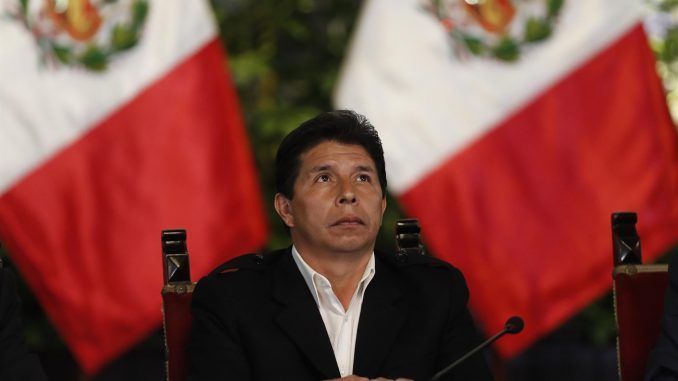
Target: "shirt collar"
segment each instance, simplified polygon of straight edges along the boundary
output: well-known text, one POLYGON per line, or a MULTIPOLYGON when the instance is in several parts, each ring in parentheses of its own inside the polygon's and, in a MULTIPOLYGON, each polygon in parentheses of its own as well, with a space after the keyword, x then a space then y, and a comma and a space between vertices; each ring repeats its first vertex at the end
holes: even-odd
MULTIPOLYGON (((316 281, 322 282, 328 284, 330 284, 326 277, 312 269, 303 259, 294 245, 292 247, 292 255, 295 262, 317 305, 319 305, 319 297, 316 285, 316 281)), ((376 270, 375 267, 375 256, 373 251, 359 283, 357 290, 358 293, 362 294, 374 276, 376 270)))

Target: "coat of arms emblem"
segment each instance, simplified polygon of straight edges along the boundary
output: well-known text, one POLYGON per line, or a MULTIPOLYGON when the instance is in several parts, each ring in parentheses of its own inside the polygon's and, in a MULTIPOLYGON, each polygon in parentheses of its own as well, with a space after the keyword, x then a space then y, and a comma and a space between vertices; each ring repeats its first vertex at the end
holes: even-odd
POLYGON ((33 36, 41 53, 41 60, 44 65, 54 67, 61 65, 80 67, 93 71, 104 71, 114 57, 136 46, 141 36, 148 12, 148 0, 18 0, 9 12, 10 18, 21 22, 33 36))
POLYGON ((518 61, 524 49, 548 39, 552 33, 564 4, 565 0, 427 0, 424 5, 426 9, 438 19, 450 38, 454 52, 458 57, 465 59, 472 56, 493 58, 507 62, 518 61))

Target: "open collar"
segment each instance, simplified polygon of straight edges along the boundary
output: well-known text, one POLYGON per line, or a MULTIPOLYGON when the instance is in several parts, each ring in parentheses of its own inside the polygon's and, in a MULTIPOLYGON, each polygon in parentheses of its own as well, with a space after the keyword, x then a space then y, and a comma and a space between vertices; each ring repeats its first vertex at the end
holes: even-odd
MULTIPOLYGON (((272 287, 273 296, 281 305, 281 309, 276 317, 276 322, 325 379, 339 378, 340 374, 329 337, 312 294, 307 284, 292 257, 290 246, 286 254, 282 255, 274 271, 272 287)), ((353 374, 370 376, 377 374, 403 326, 409 312, 408 306, 394 270, 384 263, 377 254, 375 258, 375 273, 370 285, 365 292, 357 334, 353 374)))

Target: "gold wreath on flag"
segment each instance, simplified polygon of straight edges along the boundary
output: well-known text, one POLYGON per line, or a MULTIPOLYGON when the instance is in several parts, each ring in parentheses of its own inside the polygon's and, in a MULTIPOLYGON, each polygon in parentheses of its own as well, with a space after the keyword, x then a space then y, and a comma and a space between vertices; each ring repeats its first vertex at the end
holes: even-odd
POLYGON ((40 1, 18 0, 9 12, 10 18, 21 22, 33 36, 40 51, 42 64, 53 67, 61 65, 79 67, 98 72, 105 70, 115 56, 136 46, 141 36, 149 9, 148 0, 44 0, 40 1))
POLYGON ((462 59, 472 56, 492 58, 507 62, 513 62, 519 60, 524 49, 548 39, 552 34, 564 4, 565 0, 536 0, 527 2, 511 0, 425 0, 424 7, 428 12, 435 16, 450 38, 456 56, 462 59))

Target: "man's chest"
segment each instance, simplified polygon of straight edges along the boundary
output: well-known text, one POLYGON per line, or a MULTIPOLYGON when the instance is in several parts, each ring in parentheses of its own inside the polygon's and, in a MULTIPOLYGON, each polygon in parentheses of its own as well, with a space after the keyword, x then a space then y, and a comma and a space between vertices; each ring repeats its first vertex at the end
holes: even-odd
POLYGON ((237 316, 241 345, 255 374, 266 369, 277 374, 299 375, 304 374, 313 375, 314 379, 338 377, 341 373, 341 357, 353 352, 352 373, 363 376, 378 376, 411 377, 428 374, 436 370, 444 321, 442 314, 415 308, 370 308, 369 301, 356 318, 356 328, 347 322, 344 327, 339 320, 333 329, 328 330, 317 307, 313 305, 303 308, 299 306, 258 305, 248 313, 244 307, 239 309, 237 316))

